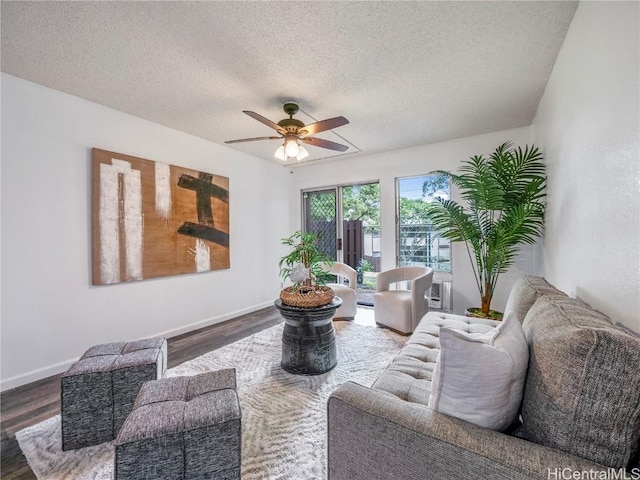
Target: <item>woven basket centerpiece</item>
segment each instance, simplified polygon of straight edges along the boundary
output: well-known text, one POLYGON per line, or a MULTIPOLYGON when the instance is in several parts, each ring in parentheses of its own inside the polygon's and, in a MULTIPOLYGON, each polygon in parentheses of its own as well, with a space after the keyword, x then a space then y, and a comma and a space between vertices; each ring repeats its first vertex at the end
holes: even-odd
POLYGON ((323 306, 332 302, 334 295, 333 290, 329 287, 317 285, 310 286, 306 286, 293 287, 287 287, 280 292, 280 298, 283 304, 296 307, 305 308, 313 308, 323 306))

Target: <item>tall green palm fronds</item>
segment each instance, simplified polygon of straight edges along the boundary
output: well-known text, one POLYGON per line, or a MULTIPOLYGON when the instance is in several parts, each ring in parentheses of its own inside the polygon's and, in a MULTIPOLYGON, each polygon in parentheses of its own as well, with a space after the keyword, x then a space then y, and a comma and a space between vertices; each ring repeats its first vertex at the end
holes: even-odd
POLYGON ((544 224, 546 175, 542 154, 534 145, 514 148, 509 141, 501 145, 487 158, 482 155, 474 156, 463 162, 458 174, 441 171, 434 172, 447 176, 458 189, 465 205, 461 205, 455 201, 439 199, 430 203, 427 208, 428 218, 441 235, 453 242, 465 242, 481 298, 483 316, 488 315, 499 274, 505 272, 514 262, 521 245, 535 243, 542 232, 544 224))

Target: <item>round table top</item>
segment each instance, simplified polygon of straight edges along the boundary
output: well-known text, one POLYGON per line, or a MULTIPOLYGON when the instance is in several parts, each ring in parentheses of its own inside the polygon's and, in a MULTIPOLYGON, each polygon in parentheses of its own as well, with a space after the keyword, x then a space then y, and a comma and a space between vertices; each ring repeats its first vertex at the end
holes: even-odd
POLYGON ((299 307, 283 304, 280 298, 276 299, 274 303, 275 307, 279 309, 284 309, 294 311, 318 311, 336 309, 340 307, 343 303, 341 298, 337 296, 334 296, 331 303, 317 307, 299 307))

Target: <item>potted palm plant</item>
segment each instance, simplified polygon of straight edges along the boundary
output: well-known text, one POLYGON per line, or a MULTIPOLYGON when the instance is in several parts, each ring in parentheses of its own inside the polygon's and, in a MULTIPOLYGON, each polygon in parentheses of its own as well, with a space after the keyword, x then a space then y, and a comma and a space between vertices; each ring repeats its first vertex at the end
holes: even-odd
POLYGON ((280 294, 280 298, 284 304, 299 307, 317 307, 331 303, 334 294, 331 288, 324 286, 333 277, 326 272, 326 267, 333 265, 333 260, 327 255, 319 250, 317 245, 318 235, 300 230, 293 233, 290 237, 281 239, 281 244, 293 247, 288 255, 281 258, 279 264, 281 277, 285 282, 288 278, 294 284, 283 289, 280 294))
POLYGON ((453 242, 464 242, 470 259, 481 300, 481 309, 471 309, 471 314, 479 310, 479 316, 501 319, 501 314, 490 309, 491 303, 499 275, 512 266, 522 244, 534 244, 542 233, 544 224, 546 175, 542 154, 534 145, 514 148, 510 142, 505 142, 487 157, 478 154, 463 162, 458 174, 441 171, 435 172, 449 177, 452 184, 458 187, 465 206, 453 200, 437 199, 429 204, 426 210, 427 216, 441 235, 453 242))

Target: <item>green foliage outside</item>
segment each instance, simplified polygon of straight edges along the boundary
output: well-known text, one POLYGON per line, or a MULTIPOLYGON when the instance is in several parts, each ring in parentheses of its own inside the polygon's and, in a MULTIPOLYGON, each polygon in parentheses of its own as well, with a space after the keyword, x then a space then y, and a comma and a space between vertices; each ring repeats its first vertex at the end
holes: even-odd
POLYGON ((310 211, 309 211, 312 221, 324 221, 326 222, 335 220, 336 196, 334 191, 326 191, 328 192, 314 193, 312 199, 309 205, 310 211))
POLYGON ((353 185, 342 188, 343 196, 342 200, 343 204, 343 216, 344 220, 361 220, 365 226, 376 226, 380 224, 380 195, 378 182, 373 184, 353 185))
POLYGON ((444 174, 438 173, 428 175, 423 183, 422 189, 423 197, 429 198, 432 197, 436 197, 438 192, 449 191, 449 176, 444 174))
POLYGON ((358 264, 358 268, 363 272, 368 272, 373 271, 373 267, 370 262, 363 258, 363 259, 360 260, 358 264))
POLYGON ((425 176, 422 187, 422 198, 413 198, 401 195, 399 201, 399 212, 402 225, 421 225, 430 223, 427 212, 427 208, 428 202, 438 198, 438 192, 449 192, 449 179, 447 175, 436 172, 425 176))
MULTIPOLYGON (((367 226, 377 226, 380 222, 380 196, 378 183, 346 186, 342 188, 343 220, 362 220, 363 224, 367 226)), ((310 205, 310 212, 311 218, 315 220, 328 221, 333 220, 333 215, 335 211, 335 195, 331 192, 324 195, 314 195, 313 201, 310 205)))
POLYGON ((427 208, 428 202, 421 198, 416 199, 404 197, 400 197, 399 202, 399 208, 401 223, 403 225, 419 225, 429 223, 427 215, 427 208))
POLYGON ((450 250, 448 246, 448 240, 440 237, 427 215, 427 205, 440 197, 449 199, 449 181, 448 176, 437 173, 433 173, 420 177, 399 179, 399 265, 423 264, 437 271, 449 272, 451 268, 450 250), (419 193, 415 190, 421 181, 419 193))

